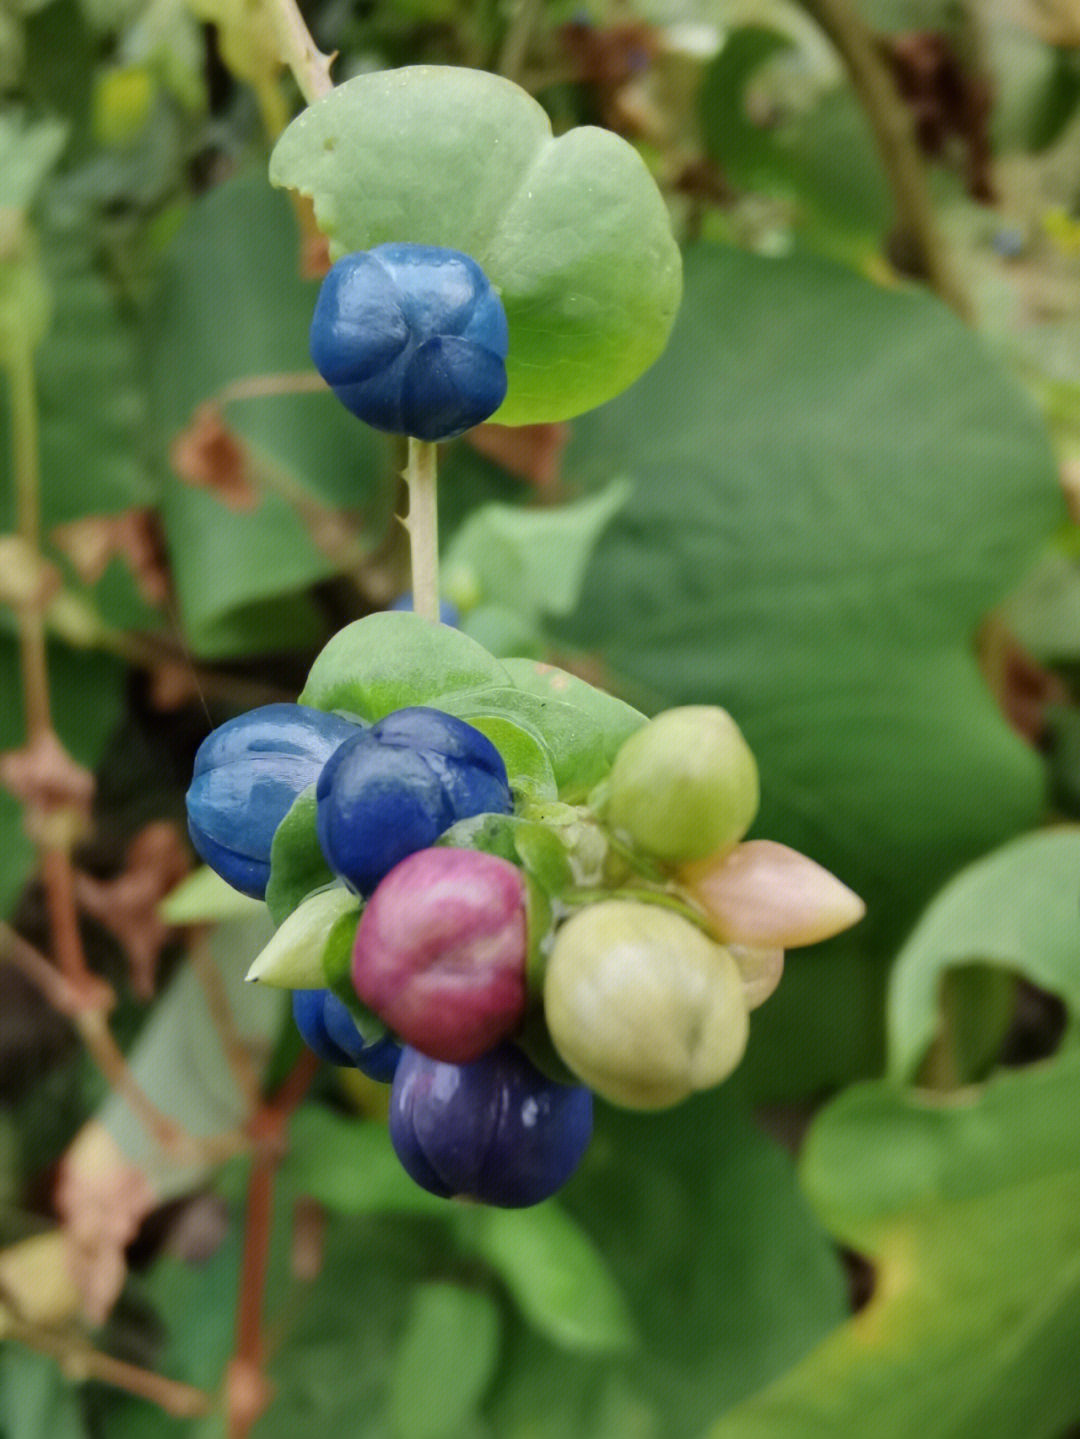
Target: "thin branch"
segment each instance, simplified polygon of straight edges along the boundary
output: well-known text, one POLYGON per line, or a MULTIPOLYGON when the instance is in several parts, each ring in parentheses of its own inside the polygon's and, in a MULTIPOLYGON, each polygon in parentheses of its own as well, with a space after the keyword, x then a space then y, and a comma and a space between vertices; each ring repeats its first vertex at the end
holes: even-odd
POLYGON ((270 1392, 263 1371, 266 1356, 263 1322, 263 1310, 273 1215, 274 1180, 283 1155, 283 1140, 289 1121, 306 1094, 317 1068, 317 1060, 310 1051, 305 1051, 288 1075, 283 1085, 257 1114, 250 1128, 256 1151, 248 1186, 238 1301, 235 1349, 228 1367, 226 1390, 228 1439, 245 1439, 269 1402, 270 1392))
POLYGON ((544 0, 518 0, 517 8, 506 30, 501 50, 495 67, 498 73, 515 82, 520 81, 531 40, 543 11, 544 0))
POLYGON ((873 36, 849 0, 800 0, 803 9, 814 19, 838 51, 845 64, 853 86, 871 124, 880 158, 893 194, 900 233, 916 253, 919 270, 935 293, 965 321, 972 322, 971 306, 957 276, 936 219, 924 168, 915 140, 912 119, 898 93, 890 71, 875 47, 873 36))
POLYGON ((266 11, 274 28, 281 60, 292 73, 305 100, 310 106, 325 95, 334 87, 329 72, 335 56, 329 56, 318 50, 294 0, 265 0, 266 11))
POLYGON ((179 1418, 196 1418, 212 1414, 217 1406, 212 1396, 193 1386, 170 1379, 121 1360, 94 1348, 79 1337, 62 1336, 19 1320, 12 1320, 9 1336, 26 1347, 55 1359, 66 1377, 76 1382, 96 1380, 156 1404, 167 1413, 179 1418))

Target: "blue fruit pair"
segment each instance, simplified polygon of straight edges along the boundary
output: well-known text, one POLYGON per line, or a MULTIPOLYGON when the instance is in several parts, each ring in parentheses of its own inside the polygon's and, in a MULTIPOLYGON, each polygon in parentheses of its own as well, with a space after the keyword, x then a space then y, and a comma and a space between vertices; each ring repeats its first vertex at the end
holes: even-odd
POLYGON ((355 1067, 370 1078, 388 1084, 392 1079, 402 1053, 400 1044, 388 1036, 370 1043, 365 1041, 345 1004, 328 989, 293 991, 293 1016, 298 1029, 306 1044, 324 1061, 340 1067, 355 1067))
POLYGON ((206 863, 238 890, 263 899, 269 877, 271 844, 276 828, 300 792, 315 781, 330 755, 359 728, 341 717, 299 705, 283 703, 265 706, 232 719, 212 732, 198 749, 187 799, 189 829, 195 849, 206 863))
POLYGON ((393 243, 345 256, 334 265, 323 282, 311 325, 310 348, 315 366, 347 409, 375 428, 432 441, 452 438, 488 418, 501 404, 507 389, 508 328, 503 305, 476 261, 458 251, 433 246, 393 243))
POLYGON ((370 727, 357 731, 337 749, 321 771, 317 785, 317 831, 320 845, 329 866, 359 893, 367 896, 396 864, 417 851, 428 848, 456 821, 485 812, 511 813, 513 803, 504 762, 495 746, 475 727, 433 708, 413 707, 394 712, 370 727))
POLYGON ((584 1087, 560 1085, 542 1076, 514 1044, 506 1044, 468 1065, 453 1065, 433 1060, 406 1046, 395 1072, 391 1094, 390 1137, 400 1162, 416 1183, 440 1197, 465 1196, 500 1207, 525 1207, 554 1195, 576 1169, 591 1139, 593 1119, 592 1093, 584 1087))

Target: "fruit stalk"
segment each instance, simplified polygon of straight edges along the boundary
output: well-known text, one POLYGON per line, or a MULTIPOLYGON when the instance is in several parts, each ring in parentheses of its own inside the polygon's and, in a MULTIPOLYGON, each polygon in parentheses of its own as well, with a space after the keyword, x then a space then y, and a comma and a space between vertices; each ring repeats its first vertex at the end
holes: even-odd
POLYGON ((437 444, 410 436, 408 440, 408 458, 404 476, 409 491, 409 510, 405 525, 409 535, 414 613, 436 623, 439 619, 438 532, 437 507, 437 444))

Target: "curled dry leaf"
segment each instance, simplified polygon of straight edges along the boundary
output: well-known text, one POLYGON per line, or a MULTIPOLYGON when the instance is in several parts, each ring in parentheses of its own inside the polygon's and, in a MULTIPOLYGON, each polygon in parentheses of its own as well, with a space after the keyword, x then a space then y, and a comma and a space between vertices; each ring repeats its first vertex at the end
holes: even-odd
POLYGON ((237 511, 249 511, 257 507, 258 495, 252 477, 249 456, 241 440, 227 425, 218 406, 205 403, 197 408, 188 427, 174 438, 170 451, 170 461, 177 476, 192 486, 209 489, 224 504, 237 511))
POLYGON ((44 560, 22 536, 14 534, 0 535, 0 603, 16 608, 44 608, 62 586, 61 576, 55 566, 44 560))
POLYGON ((835 876, 801 853, 773 841, 759 840, 739 844, 727 852, 682 865, 679 870, 679 882, 704 910, 721 941, 762 949, 784 949, 817 943, 855 925, 865 914, 864 902, 835 876))
POLYGON ((170 821, 152 821, 137 834, 126 849, 124 870, 116 877, 102 881, 80 872, 77 877, 77 899, 82 908, 121 943, 129 964, 133 991, 144 1000, 153 995, 158 958, 164 946, 177 932, 159 917, 159 904, 192 868, 191 853, 177 826, 170 821))
POLYGON ((158 522, 153 512, 146 509, 132 509, 119 514, 85 517, 54 528, 50 535, 52 542, 71 562, 81 579, 91 585, 100 581, 113 557, 121 557, 129 565, 140 593, 150 605, 161 605, 168 599, 170 592, 170 575, 158 522))
POLYGON ((72 815, 85 825, 89 825, 95 786, 93 774, 74 760, 52 730, 47 730, 25 747, 0 754, 0 784, 16 797, 24 807, 33 824, 34 817, 50 817, 62 811, 72 815))
POLYGON ((80 1295, 74 1283, 68 1263, 68 1242, 62 1231, 54 1230, 27 1239, 0 1251, 0 1340, 13 1321, 34 1326, 57 1327, 76 1316, 80 1307, 80 1295))
POLYGON ((561 422, 513 427, 491 424, 482 424, 467 432, 467 439, 475 450, 516 477, 524 480, 541 490, 555 490, 560 482, 562 457, 570 436, 570 426, 561 422))
POLYGON ((93 1324, 103 1323, 123 1287, 126 1271, 125 1251, 148 1213, 154 1208, 158 1200, 145 1175, 126 1159, 106 1129, 93 1119, 83 1128, 61 1161, 55 1197, 56 1209, 64 1227, 70 1273, 82 1301, 83 1310, 93 1324))

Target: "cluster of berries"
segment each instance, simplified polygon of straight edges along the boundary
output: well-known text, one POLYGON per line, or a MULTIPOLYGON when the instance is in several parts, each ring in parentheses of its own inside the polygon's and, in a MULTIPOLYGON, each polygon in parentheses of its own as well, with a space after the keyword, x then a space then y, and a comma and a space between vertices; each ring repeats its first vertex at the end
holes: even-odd
POLYGON ((742 842, 758 806, 758 770, 747 744, 726 711, 707 706, 670 710, 651 720, 572 676, 529 661, 495 660, 460 631, 389 611, 347 626, 322 652, 297 705, 272 705, 232 720, 209 736, 200 749, 188 801, 191 835, 201 856, 234 886, 265 899, 279 928, 248 977, 294 989, 294 1017, 307 1043, 323 1057, 392 1083, 389 1133, 405 1169, 425 1189, 511 1207, 538 1202, 561 1186, 579 1163, 591 1135, 593 1092, 624 1107, 665 1107, 728 1077, 744 1055, 751 1009, 768 997, 781 976, 784 948, 816 941, 857 921, 863 910, 857 897, 813 862, 771 841, 742 842))

